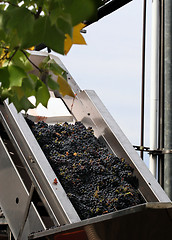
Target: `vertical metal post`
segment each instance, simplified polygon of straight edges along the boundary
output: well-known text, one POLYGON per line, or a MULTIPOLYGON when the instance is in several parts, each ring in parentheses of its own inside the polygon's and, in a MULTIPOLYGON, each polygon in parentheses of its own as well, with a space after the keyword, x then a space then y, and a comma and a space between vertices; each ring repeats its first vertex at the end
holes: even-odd
MULTIPOLYGON (((172 1, 170 0, 164 0, 164 98, 165 96, 164 103, 164 146, 165 150, 169 150, 172 149, 172 1)), ((165 154, 164 159, 164 189, 168 196, 172 199, 172 155, 170 154, 165 154)))
MULTIPOLYGON (((144 0, 143 11, 143 32, 142 49, 142 85, 141 102, 141 140, 140 142, 141 148, 144 147, 144 106, 145 100, 144 102, 145 85, 145 54, 146 38, 146 0, 144 0)), ((140 155, 143 160, 143 152, 142 150, 140 155)))
MULTIPOLYGON (((159 22, 160 11, 159 0, 152 0, 152 32, 151 36, 152 40, 151 45, 151 78, 150 99, 150 149, 153 150, 157 150, 157 145, 158 133, 157 128, 158 130, 158 113, 159 97, 158 93, 159 93, 158 89, 159 81, 159 53, 160 51, 159 46, 160 34, 159 36, 160 30, 160 20, 159 22)), ((153 154, 150 154, 150 170, 152 174, 153 174, 155 178, 157 174, 157 155, 153 154)))
MULTIPOLYGON (((159 70, 159 122, 158 133, 159 131, 158 140, 158 147, 159 149, 163 149, 164 147, 164 0, 160 0, 160 48, 159 61, 160 65, 159 70)), ((164 188, 164 155, 162 154, 160 155, 158 155, 158 181, 163 188, 164 188)))

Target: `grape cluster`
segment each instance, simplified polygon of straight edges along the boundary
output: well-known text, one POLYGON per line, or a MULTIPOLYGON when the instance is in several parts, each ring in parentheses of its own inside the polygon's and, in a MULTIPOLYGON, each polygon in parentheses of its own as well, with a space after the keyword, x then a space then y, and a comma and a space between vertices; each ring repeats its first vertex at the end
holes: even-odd
POLYGON ((133 174, 133 169, 124 159, 120 159, 109 152, 108 148, 98 139, 94 135, 93 129, 90 127, 86 128, 80 121, 73 124, 66 123, 62 124, 49 125, 42 121, 37 123, 38 124, 28 121, 30 127, 33 133, 46 156, 56 175, 61 183, 73 205, 81 219, 84 219, 111 212, 133 206, 145 202, 138 189, 138 179, 133 174))

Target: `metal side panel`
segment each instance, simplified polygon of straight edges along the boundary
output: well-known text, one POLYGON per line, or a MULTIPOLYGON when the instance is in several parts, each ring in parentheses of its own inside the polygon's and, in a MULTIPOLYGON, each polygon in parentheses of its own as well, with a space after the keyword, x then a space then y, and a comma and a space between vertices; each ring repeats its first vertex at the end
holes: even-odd
MULTIPOLYGON (((59 225, 59 223, 50 205, 37 180, 32 171, 32 170, 29 165, 23 153, 18 144, 14 135, 15 133, 14 131, 12 132, 9 125, 4 116, 2 112, 2 107, 1 105, 0 120, 1 122, 4 127, 5 130, 9 137, 9 138, 15 149, 17 154, 18 154, 18 158, 20 159, 23 164, 25 170, 28 175, 29 176, 32 183, 35 187, 35 188, 41 199, 50 217, 54 224, 55 225, 59 225)), ((5 116, 8 118, 8 115, 5 116)))
MULTIPOLYGON (((1 138, 0 139, 0 182, 0 205, 6 220, 16 240, 23 224, 24 216, 27 203, 29 196, 29 194, 26 189, 21 178, 20 177, 15 166, 14 166, 10 156, 1 138)), ((21 239, 27 239, 28 235, 33 232, 38 231, 45 229, 45 227, 35 208, 33 204, 31 204, 27 220, 24 229, 23 234, 21 239)))
POLYGON ((101 101, 94 91, 90 90, 80 91, 74 101, 69 97, 65 97, 63 98, 68 107, 72 112, 74 116, 78 121, 82 121, 86 126, 92 126, 94 130, 97 137, 103 137, 106 143, 109 147, 117 156, 121 158, 125 158, 128 163, 132 165, 135 170, 134 174, 138 177, 140 185, 139 189, 148 202, 154 201, 165 202, 170 202, 170 200, 155 178, 153 176, 143 161, 139 156, 131 144, 118 125, 106 108, 101 101))
POLYGON ((13 104, 8 104, 6 100, 4 103, 5 107, 1 107, 2 114, 6 121, 15 141, 17 144, 16 148, 20 148, 20 150, 24 156, 23 161, 24 167, 28 168, 28 164, 32 171, 33 177, 35 177, 39 185, 34 187, 40 187, 46 198, 52 210, 58 221, 56 225, 61 225, 69 223, 72 223, 80 221, 80 219, 77 213, 66 194, 62 186, 58 180, 58 184, 54 184, 54 179, 58 177, 55 174, 36 140, 31 131, 22 114, 17 112, 13 104))
POLYGON ((29 236, 29 239, 36 239, 45 240, 43 239, 56 240, 60 239, 62 240, 69 239, 73 239, 80 240, 83 238, 79 238, 79 233, 84 231, 85 233, 84 240, 96 239, 103 240, 125 240, 129 239, 136 240, 165 240, 170 238, 172 226, 172 203, 147 203, 142 205, 136 206, 122 210, 88 219, 84 220, 79 223, 70 224, 56 228, 43 231, 38 233, 34 233, 29 236), (92 238, 89 237, 91 232, 92 234, 92 238), (96 234, 97 237, 95 237, 95 232, 96 234))

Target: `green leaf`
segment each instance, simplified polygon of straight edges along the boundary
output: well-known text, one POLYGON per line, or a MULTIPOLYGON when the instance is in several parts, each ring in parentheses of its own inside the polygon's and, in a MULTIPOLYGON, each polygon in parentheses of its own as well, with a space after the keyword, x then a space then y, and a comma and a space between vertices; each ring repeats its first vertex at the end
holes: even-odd
POLYGON ((23 90, 22 87, 17 87, 13 86, 12 88, 12 92, 16 93, 14 94, 17 95, 18 99, 21 100, 21 98, 25 95, 23 90))
POLYGON ((64 44, 65 36, 63 32, 58 28, 54 25, 52 26, 48 17, 47 16, 44 20, 45 24, 44 27, 45 25, 44 33, 42 37, 42 42, 51 49, 59 53, 64 54, 64 44))
POLYGON ((49 16, 44 16, 46 17, 41 17, 35 21, 34 28, 33 32, 23 37, 23 42, 22 47, 24 48, 28 48, 32 46, 35 46, 41 43, 43 43, 48 47, 53 50, 61 54, 64 54, 64 42, 65 36, 63 32, 57 27, 55 25, 51 25, 50 19, 49 16))
POLYGON ((0 38, 1 42, 2 40, 6 41, 8 38, 8 33, 6 29, 7 19, 8 21, 8 16, 5 11, 1 11, 0 9, 0 38))
POLYGON ((64 71, 61 76, 67 81, 67 73, 68 72, 64 71))
POLYGON ((44 69, 49 68, 48 61, 50 60, 50 56, 46 56, 43 60, 39 65, 39 68, 43 70, 46 70, 44 69))
POLYGON ((56 75, 63 75, 67 72, 65 70, 56 63, 54 59, 52 59, 48 56, 46 57, 45 57, 43 61, 40 63, 39 68, 46 72, 49 71, 53 72, 56 75))
POLYGON ((17 95, 12 95, 9 99, 10 101, 9 102, 14 104, 14 105, 18 112, 19 112, 23 109, 21 104, 20 103, 19 99, 18 99, 17 95))
POLYGON ((1 94, 1 99, 4 100, 7 98, 10 98, 12 95, 11 88, 10 90, 8 89, 2 89, 1 87, 0 92, 1 92, 0 96, 1 94))
POLYGON ((33 79, 29 76, 28 77, 23 79, 22 86, 22 88, 26 97, 35 96, 35 87, 36 85, 33 79))
POLYGON ((10 75, 9 79, 10 83, 10 87, 17 86, 21 86, 22 84, 22 82, 23 78, 27 76, 25 71, 21 68, 17 66, 13 65, 9 65, 11 66, 8 66, 9 75, 10 75))
POLYGON ((8 97, 10 102, 14 102, 15 105, 18 111, 34 107, 27 98, 33 94, 36 98, 36 104, 42 103, 46 107, 50 95, 48 91, 48 87, 54 90, 59 89, 59 92, 63 95, 69 95, 75 97, 70 86, 67 81, 67 72, 59 66, 55 61, 49 58, 45 59, 42 64, 43 74, 41 74, 40 78, 28 72, 33 68, 26 56, 22 52, 23 50, 37 45, 43 43, 48 47, 58 53, 64 54, 64 44, 66 37, 66 33, 72 37, 73 33, 73 29, 77 24, 96 16, 97 8, 102 5, 102 0, 53 0, 49 1, 39 0, 26 0, 22 1, 18 0, 9 0, 4 2, 8 3, 8 7, 0 3, 0 42, 3 47, 8 47, 7 61, 4 63, 4 49, 0 49, 1 60, 0 77, 0 99, 8 97), (58 76, 57 82, 52 79, 48 72, 51 72, 58 76), (37 10, 41 10, 43 14, 39 15, 37 10), (23 3, 21 7, 18 6, 19 3, 23 3), (22 51, 18 50, 16 53, 16 49, 21 49, 22 51), (47 85, 44 84, 44 80, 47 85), (6 65, 1 66, 6 63, 6 65))
POLYGON ((10 84, 9 77, 10 77, 8 69, 8 67, 2 67, 4 68, 0 68, 0 82, 2 83, 1 86, 1 87, 5 88, 9 88, 10 84))
POLYGON ((36 83, 35 88, 36 91, 38 91, 38 89, 42 86, 43 82, 37 77, 37 79, 35 83, 36 83))
POLYGON ((22 109, 23 110, 27 111, 28 109, 32 109, 36 107, 24 96, 20 101, 20 102, 22 109))
POLYGON ((41 86, 41 82, 38 76, 37 76, 33 74, 29 74, 28 73, 29 79, 30 77, 33 82, 35 86, 36 89, 37 85, 37 82, 40 82, 39 86, 37 87, 41 86))
POLYGON ((35 106, 24 96, 19 100, 16 94, 11 97, 10 98, 10 102, 14 102, 13 103, 15 106, 18 112, 22 111, 20 110, 24 110, 26 111, 31 108, 35 108, 35 106))
POLYGON ((51 10, 50 15, 50 20, 52 25, 56 24, 57 22, 57 20, 59 16, 62 12, 60 8, 56 6, 55 8, 51 10))
POLYGON ((10 3, 17 5, 20 1, 16 0, 10 0, 10 3))
POLYGON ((4 9, 6 6, 6 4, 0 4, 0 10, 4 10, 4 9))
POLYGON ((72 25, 74 26, 84 21, 85 20, 89 20, 89 18, 93 16, 97 10, 97 4, 93 3, 95 2, 91 0, 64 0, 63 3, 64 1, 65 8, 65 12, 69 13, 71 15, 72 21, 72 25))
POLYGON ((59 85, 56 81, 52 79, 50 75, 48 77, 47 84, 50 89, 55 90, 59 90, 59 85))
POLYGON ((0 29, 0 36, 1 40, 5 40, 5 38, 6 34, 5 34, 4 30, 0 29))
POLYGON ((51 71, 56 75, 60 75, 66 71, 58 65, 55 61, 56 60, 53 59, 49 60, 48 64, 49 62, 49 70, 51 71))
POLYGON ((31 33, 33 31, 34 21, 34 17, 32 13, 27 8, 21 7, 17 7, 19 8, 15 8, 12 10, 10 10, 10 19, 8 20, 7 27, 13 31, 15 30, 19 37, 22 38, 23 38, 24 35, 29 32, 31 33))
POLYGON ((60 29, 60 30, 64 32, 64 34, 70 34, 68 35, 72 38, 73 29, 72 22, 71 18, 69 14, 65 14, 60 16, 59 17, 57 20, 57 25, 60 29))
POLYGON ((43 83, 42 82, 42 86, 38 88, 38 90, 36 94, 36 107, 40 102, 43 106, 47 107, 47 104, 50 97, 50 94, 45 84, 43 83))
POLYGON ((70 14, 65 13, 61 10, 63 9, 56 8, 52 10, 50 16, 50 20, 52 25, 56 25, 64 34, 70 34, 68 35, 72 38, 73 27, 72 24, 72 19, 70 15, 70 14))
POLYGON ((66 71, 58 65, 55 61, 56 60, 52 59, 48 56, 46 57, 45 57, 41 63, 40 62, 39 68, 43 70, 44 71, 51 71, 56 75, 60 75, 64 73, 66 71))
POLYGON ((0 9, 0 29, 4 29, 4 27, 8 18, 8 17, 6 13, 7 12, 0 9))
MULTIPOLYGON (((18 50, 12 59, 11 62, 15 65, 21 68, 25 71, 27 72, 32 70, 33 68, 33 67, 27 58, 24 54, 23 52, 19 51, 18 50)), ((25 52, 28 56, 29 58, 29 54, 26 52, 25 52)))

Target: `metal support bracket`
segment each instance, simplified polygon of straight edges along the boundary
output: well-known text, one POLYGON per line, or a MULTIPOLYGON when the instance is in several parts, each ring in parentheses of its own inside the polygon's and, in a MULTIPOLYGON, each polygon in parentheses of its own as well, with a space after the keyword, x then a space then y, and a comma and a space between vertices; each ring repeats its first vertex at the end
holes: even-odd
POLYGON ((160 155, 168 154, 172 154, 172 149, 163 149, 165 148, 161 149, 151 150, 149 147, 139 146, 134 145, 133 147, 134 147, 136 151, 148 152, 148 154, 157 155, 157 156, 160 155))
POLYGON ((29 195, 26 206, 25 212, 23 218, 23 219, 20 230, 19 229, 19 234, 17 240, 21 240, 22 238, 23 231, 27 220, 30 208, 33 195, 35 187, 34 189, 34 187, 33 183, 32 183, 29 195))

